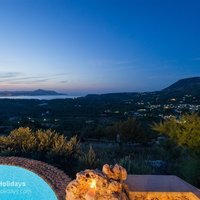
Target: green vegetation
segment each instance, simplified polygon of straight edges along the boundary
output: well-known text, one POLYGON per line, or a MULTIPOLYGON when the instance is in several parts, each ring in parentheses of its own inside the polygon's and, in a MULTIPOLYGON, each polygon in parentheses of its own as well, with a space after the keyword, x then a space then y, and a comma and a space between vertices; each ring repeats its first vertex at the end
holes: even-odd
POLYGON ((134 118, 129 118, 127 119, 122 121, 122 120, 112 123, 112 125, 108 125, 103 127, 101 126, 96 127, 92 129, 93 128, 85 130, 89 132, 89 133, 84 133, 84 137, 89 138, 96 138, 100 139, 104 138, 105 139, 115 141, 117 138, 117 134, 119 137, 120 142, 139 142, 143 143, 147 142, 149 138, 148 138, 147 134, 145 134, 144 130, 140 123, 134 118), (88 134, 90 133, 91 131, 91 134, 88 134), (93 133, 92 131, 93 129, 93 133))
POLYGON ((156 124, 155 122, 152 127, 155 131, 167 135, 171 140, 175 142, 174 145, 169 148, 174 149, 178 147, 176 146, 182 147, 182 152, 184 152, 184 157, 183 157, 176 155, 179 159, 178 168, 176 172, 178 175, 182 177, 189 182, 193 183, 195 185, 199 186, 200 184, 200 129, 200 117, 196 114, 185 114, 178 119, 172 118, 156 124))
POLYGON ((94 150, 90 144, 88 152, 83 152, 80 156, 79 160, 81 165, 84 168, 82 169, 86 168, 90 168, 94 169, 94 168, 98 167, 99 163, 99 159, 97 159, 96 154, 94 150))
POLYGON ((181 116, 178 120, 175 118, 171 118, 163 122, 158 123, 153 125, 153 129, 158 132, 161 133, 165 134, 171 138, 173 140, 179 145, 185 147, 192 150, 193 151, 197 154, 200 154, 200 117, 196 114, 188 114, 181 116))
MULTIPOLYGON (((8 136, 0 136, 0 156, 20 156, 40 160, 51 164, 65 171, 70 176, 74 178, 76 172, 88 168, 97 168, 101 169, 104 163, 114 164, 118 163, 125 167, 129 174, 174 174, 183 178, 194 185, 199 186, 200 184, 200 179, 199 168, 200 160, 197 156, 186 149, 176 145, 173 141, 169 140, 164 141, 158 144, 148 145, 143 146, 142 144, 130 143, 122 142, 122 149, 117 142, 106 143, 102 142, 84 142, 80 143, 76 136, 72 137, 68 139, 63 135, 51 130, 34 130, 27 128, 20 127, 20 128, 13 130, 8 136)), ((115 125, 123 124, 129 125, 133 123, 132 119, 115 125)), ((154 124, 155 127, 159 124, 154 124)))
POLYGON ((66 170, 69 172, 74 171, 74 167, 73 164, 76 166, 78 162, 78 156, 80 153, 80 144, 76 136, 73 137, 69 140, 65 137, 53 131, 49 130, 44 131, 40 130, 34 131, 29 128, 22 128, 22 127, 12 131, 8 136, 0 136, 0 154, 4 156, 18 156, 31 158, 36 159, 47 162, 66 170))

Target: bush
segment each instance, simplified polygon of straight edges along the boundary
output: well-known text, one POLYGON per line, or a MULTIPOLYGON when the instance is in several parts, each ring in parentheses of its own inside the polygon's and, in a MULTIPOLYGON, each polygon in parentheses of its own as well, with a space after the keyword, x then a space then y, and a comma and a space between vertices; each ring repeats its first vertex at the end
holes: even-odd
POLYGON ((180 176, 184 179, 192 184, 197 186, 198 188, 200 185, 200 158, 195 157, 191 157, 187 159, 186 159, 181 163, 180 170, 180 176))
POLYGON ((81 165, 82 167, 91 168, 93 169, 97 167, 99 163, 99 161, 96 156, 96 154, 91 145, 90 146, 88 152, 86 153, 83 152, 81 156, 80 155, 80 159, 81 165))
POLYGON ((154 130, 160 133, 165 134, 171 138, 173 140, 179 145, 185 147, 186 147, 191 150, 197 154, 200 154, 200 117, 196 114, 187 114, 182 116, 181 115, 180 119, 172 118, 168 119, 163 122, 158 123, 154 123, 152 126, 153 130, 154 130))
POLYGON ((112 139, 116 139, 117 135, 118 133, 121 141, 135 142, 144 143, 148 140, 147 136, 144 132, 141 126, 136 119, 130 118, 125 121, 116 122, 113 126, 107 127, 107 129, 106 129, 108 137, 111 137, 112 139))
POLYGON ((50 163, 64 170, 68 170, 70 173, 75 170, 78 163, 78 157, 80 154, 80 143, 76 136, 75 136, 68 140, 64 135, 59 134, 54 131, 50 130, 43 131, 43 130, 32 131, 29 127, 25 128, 21 127, 12 131, 9 136, 0 136, 0 154, 10 156, 18 156, 36 159, 46 162, 50 163))
POLYGON ((153 170, 147 163, 146 164, 144 159, 133 159, 129 156, 125 156, 125 157, 120 159, 119 164, 122 165, 125 169, 126 167, 127 172, 130 174, 152 174, 153 172, 153 170))

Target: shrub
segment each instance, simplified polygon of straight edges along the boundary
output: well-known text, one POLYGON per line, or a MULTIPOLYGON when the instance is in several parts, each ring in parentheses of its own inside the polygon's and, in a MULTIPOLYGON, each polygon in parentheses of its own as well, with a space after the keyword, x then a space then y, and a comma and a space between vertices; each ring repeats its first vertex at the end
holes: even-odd
POLYGON ((175 141, 178 145, 186 147, 194 152, 198 154, 200 154, 200 117, 196 114, 187 114, 182 116, 181 115, 180 119, 171 118, 159 123, 154 123, 152 126, 153 130, 154 130, 160 133, 165 134, 175 141))
POLYGON ((81 156, 80 157, 80 161, 82 165, 83 166, 87 168, 94 168, 92 169, 96 168, 99 162, 99 161, 96 156, 96 154, 91 145, 90 146, 88 152, 86 153, 83 152, 81 156))
POLYGON ((144 159, 133 159, 129 156, 125 156, 125 157, 120 159, 119 164, 126 168, 127 172, 130 174, 149 174, 153 173, 153 171, 151 167, 146 163, 145 163, 144 159))
POLYGON ((0 136, 0 151, 1 155, 5 155, 10 156, 12 155, 26 157, 41 160, 52 164, 62 169, 70 171, 74 171, 75 167, 73 167, 78 165, 78 157, 80 154, 80 143, 75 135, 72 139, 67 140, 67 138, 62 135, 51 130, 47 130, 45 131, 41 130, 33 131, 29 128, 25 128, 21 127, 12 131, 8 136, 0 136))

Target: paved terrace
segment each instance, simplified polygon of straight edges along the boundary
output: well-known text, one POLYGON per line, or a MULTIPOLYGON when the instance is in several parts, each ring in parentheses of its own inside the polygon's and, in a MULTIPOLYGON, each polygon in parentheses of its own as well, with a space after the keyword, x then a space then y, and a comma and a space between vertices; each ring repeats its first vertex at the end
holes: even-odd
POLYGON ((17 157, 0 157, 0 165, 7 165, 18 166, 29 170, 35 173, 45 180, 51 187, 57 196, 58 200, 65 200, 66 196, 66 195, 65 191, 66 187, 70 181, 70 178, 62 171, 48 164, 43 162, 25 158, 17 157))
POLYGON ((132 200, 200 200, 200 192, 197 188, 193 186, 176 176, 168 175, 129 175, 127 180, 126 182, 129 186, 130 194, 129 192, 130 198, 132 200))

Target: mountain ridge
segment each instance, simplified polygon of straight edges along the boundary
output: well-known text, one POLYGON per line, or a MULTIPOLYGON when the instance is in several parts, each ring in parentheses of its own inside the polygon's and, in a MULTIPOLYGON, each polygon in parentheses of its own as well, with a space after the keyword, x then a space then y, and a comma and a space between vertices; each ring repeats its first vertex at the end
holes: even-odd
POLYGON ((166 88, 165 88, 160 92, 166 95, 182 95, 186 94, 191 95, 200 95, 200 77, 190 77, 192 78, 187 78, 181 79, 172 84, 166 88))
POLYGON ((97 99, 103 98, 104 99, 108 99, 117 100, 115 101, 125 98, 133 98, 137 96, 152 96, 157 95, 163 98, 169 98, 178 97, 186 95, 191 95, 199 97, 200 95, 200 77, 189 77, 191 78, 187 78, 181 79, 179 80, 167 87, 159 91, 145 92, 121 92, 115 93, 95 94, 90 94, 86 95, 86 98, 97 99))

